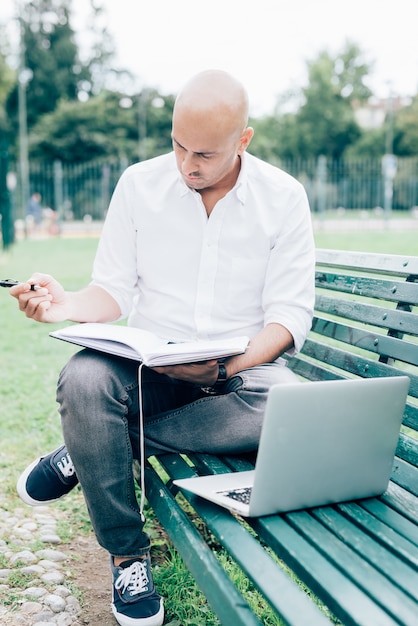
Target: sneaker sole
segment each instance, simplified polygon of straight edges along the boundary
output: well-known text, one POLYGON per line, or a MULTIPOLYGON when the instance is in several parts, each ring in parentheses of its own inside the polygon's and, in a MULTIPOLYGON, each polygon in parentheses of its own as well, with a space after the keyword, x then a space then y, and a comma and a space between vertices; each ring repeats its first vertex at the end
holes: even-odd
POLYGON ((33 470, 43 457, 39 457, 29 465, 21 475, 18 480, 16 486, 17 492, 22 501, 28 505, 33 506, 40 506, 49 504, 57 501, 63 498, 66 494, 57 498, 49 500, 42 501, 33 499, 28 493, 26 489, 26 485, 27 479, 32 470, 33 470))
POLYGON ((160 609, 157 614, 149 617, 141 618, 131 618, 121 613, 117 612, 116 608, 113 603, 111 604, 112 612, 115 618, 120 626, 162 626, 164 621, 164 610, 163 601, 161 598, 160 603, 160 609))

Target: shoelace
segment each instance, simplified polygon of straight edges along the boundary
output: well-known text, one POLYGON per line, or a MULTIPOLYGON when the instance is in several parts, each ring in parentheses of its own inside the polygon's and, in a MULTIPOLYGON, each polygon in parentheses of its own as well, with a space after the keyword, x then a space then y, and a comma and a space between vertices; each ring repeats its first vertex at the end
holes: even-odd
POLYGON ((128 589, 130 596, 136 595, 142 592, 148 591, 148 586, 149 580, 147 572, 146 562, 137 561, 127 568, 123 569, 121 573, 115 582, 115 589, 120 590, 122 587, 122 594, 128 589))
POLYGON ((70 456, 68 452, 67 453, 67 454, 62 457, 58 462, 57 460, 57 465, 63 476, 66 478, 73 476, 75 472, 75 469, 70 456))

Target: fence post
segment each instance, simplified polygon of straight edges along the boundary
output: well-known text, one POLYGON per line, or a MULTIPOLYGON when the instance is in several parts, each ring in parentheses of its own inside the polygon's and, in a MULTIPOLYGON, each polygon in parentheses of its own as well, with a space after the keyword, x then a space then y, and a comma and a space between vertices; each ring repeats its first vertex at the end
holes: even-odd
POLYGON ((322 216, 325 214, 326 206, 326 202, 327 164, 327 158, 323 155, 319 155, 317 162, 317 169, 316 173, 317 181, 317 206, 319 214, 322 216))
POLYGON ((60 228, 62 218, 63 204, 63 172, 62 163, 60 160, 56 159, 53 164, 54 191, 54 207, 57 216, 57 220, 56 220, 58 228, 60 228))
POLYGON ((393 182, 396 175, 397 169, 397 159, 395 155, 388 153, 383 156, 382 161, 382 171, 384 182, 384 210, 385 218, 388 219, 390 218, 392 210, 393 198, 393 182))
POLYGON ((9 191, 7 185, 8 159, 8 148, 7 141, 3 138, 1 138, 0 143, 0 211, 3 249, 7 250, 14 241, 15 237, 14 226, 12 212, 12 208, 9 191))

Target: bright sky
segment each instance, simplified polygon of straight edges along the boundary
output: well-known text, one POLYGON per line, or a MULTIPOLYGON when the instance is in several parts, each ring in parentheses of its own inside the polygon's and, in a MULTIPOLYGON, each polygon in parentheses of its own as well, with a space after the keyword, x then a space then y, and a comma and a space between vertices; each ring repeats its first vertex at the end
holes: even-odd
MULTIPOLYGON (((115 65, 131 70, 138 78, 138 86, 156 87, 163 93, 175 93, 190 76, 203 69, 216 68, 228 70, 242 81, 248 89, 254 115, 271 112, 277 97, 288 89, 306 84, 306 61, 315 59, 320 50, 326 49, 333 55, 341 52, 347 39, 358 43, 369 61, 375 63, 369 85, 377 96, 386 97, 391 89, 394 95, 415 95, 418 91, 418 42, 417 31, 418 0, 208 0, 204 3, 193 0, 101 0, 107 11, 109 29, 113 36, 117 53, 115 65)), ((80 37, 86 37, 87 0, 73 0, 74 27, 80 37)), ((14 0, 0 0, 0 22, 5 22, 13 14, 14 0)))

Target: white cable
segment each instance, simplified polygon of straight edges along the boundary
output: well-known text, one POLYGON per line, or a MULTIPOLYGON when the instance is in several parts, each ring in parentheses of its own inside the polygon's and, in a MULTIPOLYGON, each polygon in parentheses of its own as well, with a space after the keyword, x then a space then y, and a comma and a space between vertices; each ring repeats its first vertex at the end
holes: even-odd
POLYGON ((145 502, 145 448, 144 425, 143 405, 142 382, 142 373, 143 363, 141 363, 138 368, 138 388, 139 410, 139 435, 140 457, 140 464, 141 468, 140 483, 141 492, 140 505, 140 515, 143 522, 145 522, 145 517, 143 513, 145 502))

